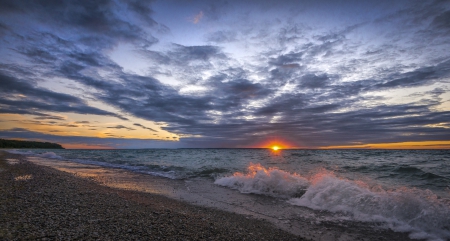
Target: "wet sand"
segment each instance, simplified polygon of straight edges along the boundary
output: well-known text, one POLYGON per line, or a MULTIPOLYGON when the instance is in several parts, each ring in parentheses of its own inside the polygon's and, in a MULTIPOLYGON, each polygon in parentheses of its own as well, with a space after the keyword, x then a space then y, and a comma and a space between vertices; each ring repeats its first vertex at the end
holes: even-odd
POLYGON ((208 187, 211 183, 193 180, 188 181, 172 180, 120 170, 46 159, 25 157, 0 151, 0 202, 1 206, 0 225, 0 239, 12 240, 17 239, 38 239, 49 240, 72 239, 129 240, 143 239, 150 240, 333 240, 410 240, 406 233, 397 233, 384 229, 373 228, 373 226, 355 222, 331 222, 324 218, 320 219, 321 214, 308 209, 289 205, 282 200, 256 195, 245 195, 229 189, 217 187, 208 187))

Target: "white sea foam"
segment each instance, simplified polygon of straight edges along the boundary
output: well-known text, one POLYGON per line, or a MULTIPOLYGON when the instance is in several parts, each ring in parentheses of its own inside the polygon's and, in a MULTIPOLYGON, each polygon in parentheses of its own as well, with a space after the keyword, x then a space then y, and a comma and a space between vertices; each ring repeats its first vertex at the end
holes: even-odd
POLYGON ((331 172, 321 170, 307 178, 295 173, 291 173, 274 168, 267 169, 258 164, 251 164, 248 169, 248 174, 236 173, 231 176, 216 179, 215 184, 236 189, 243 193, 252 193, 268 195, 278 197, 292 197, 287 201, 293 205, 302 206, 317 210, 325 210, 341 214, 337 217, 367 222, 383 222, 387 227, 400 232, 410 232, 410 237, 415 239, 444 240, 450 239, 450 201, 437 197, 432 191, 407 188, 401 188, 394 190, 385 190, 378 186, 372 187, 361 181, 354 181, 337 177, 331 172), (305 193, 299 198, 299 193, 305 193))
POLYGON ((30 151, 14 150, 8 150, 6 151, 13 154, 17 154, 29 156, 36 156, 44 158, 59 159, 63 159, 62 157, 58 155, 53 152, 47 152, 41 153, 41 154, 30 151))
POLYGON ((12 150, 5 150, 8 152, 14 154, 29 155, 33 155, 34 153, 30 151, 26 151, 12 150))
POLYGON ((429 190, 423 190, 403 188, 395 190, 386 191, 378 187, 375 189, 369 187, 361 182, 347 180, 339 178, 329 173, 327 174, 318 174, 312 178, 311 185, 302 197, 289 199, 289 203, 296 205, 303 206, 318 210, 324 210, 343 213, 351 216, 353 220, 386 223, 388 227, 396 231, 407 232, 411 232, 410 237, 433 240, 446 240, 450 238, 450 210, 449 203, 439 198, 429 190))
POLYGON ((309 184, 308 180, 297 174, 293 174, 274 168, 267 169, 258 164, 250 164, 247 174, 239 173, 235 173, 233 176, 220 178, 215 181, 215 184, 236 189, 243 193, 251 193, 268 195, 278 197, 292 197, 304 192, 304 191, 309 184))

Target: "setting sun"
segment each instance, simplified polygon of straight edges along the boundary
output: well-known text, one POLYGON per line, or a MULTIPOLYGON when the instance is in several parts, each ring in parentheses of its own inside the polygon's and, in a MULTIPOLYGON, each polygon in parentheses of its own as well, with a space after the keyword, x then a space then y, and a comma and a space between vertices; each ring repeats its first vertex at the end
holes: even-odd
POLYGON ((284 139, 278 138, 269 138, 265 140, 258 143, 255 143, 250 146, 250 147, 255 148, 265 148, 274 151, 296 148, 296 146, 295 144, 284 139))

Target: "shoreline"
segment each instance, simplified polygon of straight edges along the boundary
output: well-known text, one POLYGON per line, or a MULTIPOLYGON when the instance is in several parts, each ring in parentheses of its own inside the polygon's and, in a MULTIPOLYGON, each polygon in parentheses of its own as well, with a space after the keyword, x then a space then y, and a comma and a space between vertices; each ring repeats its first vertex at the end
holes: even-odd
POLYGON ((56 240, 62 239, 105 240, 130 240, 143 239, 168 240, 304 240, 287 232, 278 229, 265 222, 257 220, 250 220, 241 215, 191 205, 159 195, 120 189, 110 188, 82 178, 50 168, 36 165, 25 160, 22 156, 0 152, 0 203, 2 216, 0 222, 0 238, 7 240, 23 239, 56 240), (4 159, 19 160, 11 165, 4 159))
MULTIPOLYGON (((407 233, 398 233, 384 229, 378 229, 359 223, 350 222, 337 225, 323 221, 318 223, 312 223, 307 219, 278 219, 262 212, 259 216, 257 207, 250 209, 244 205, 246 200, 257 201, 252 206, 258 206, 257 202, 265 202, 269 204, 260 203, 262 210, 276 200, 272 198, 256 195, 235 194, 238 191, 221 188, 223 195, 236 195, 243 197, 241 205, 231 205, 216 199, 208 198, 207 194, 198 195, 202 190, 189 190, 191 194, 184 193, 189 187, 189 183, 149 176, 140 179, 144 174, 131 173, 127 171, 97 167, 83 172, 79 169, 68 167, 66 171, 72 170, 72 174, 42 165, 35 165, 36 161, 29 161, 23 156, 0 151, 0 174, 2 186, 1 191, 3 212, 8 214, 1 221, 6 229, 0 229, 0 236, 6 239, 27 238, 40 238, 51 235, 50 239, 70 238, 95 239, 132 239, 153 237, 165 240, 197 240, 201 239, 216 240, 362 240, 410 240, 407 233), (77 236, 66 228, 80 225, 84 227, 77 236), (111 180, 111 176, 115 176, 122 171, 125 179, 121 181, 111 180), (19 162, 11 165, 6 163, 5 158, 19 160, 19 162), (56 220, 57 225, 46 226, 47 219, 56 220), (107 183, 124 184, 113 187, 106 187, 107 183), (42 210, 55 216, 46 218, 42 210), (76 217, 67 222, 67 216, 70 212, 70 217, 76 217), (22 233, 28 233, 35 236, 23 236, 22 233), (39 215, 35 214, 36 209, 41 210, 39 215), (148 186, 141 185, 143 180, 148 186)), ((194 182, 191 188, 197 187, 194 182)))

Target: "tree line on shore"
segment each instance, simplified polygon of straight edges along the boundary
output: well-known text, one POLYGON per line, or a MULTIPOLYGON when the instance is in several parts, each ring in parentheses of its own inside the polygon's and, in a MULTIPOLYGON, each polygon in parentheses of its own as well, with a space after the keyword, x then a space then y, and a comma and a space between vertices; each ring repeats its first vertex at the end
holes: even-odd
POLYGON ((0 148, 29 148, 48 149, 64 149, 61 145, 54 143, 46 142, 28 141, 12 140, 0 139, 0 148))

